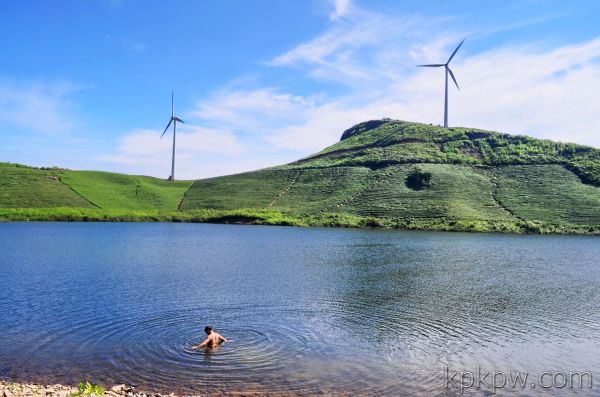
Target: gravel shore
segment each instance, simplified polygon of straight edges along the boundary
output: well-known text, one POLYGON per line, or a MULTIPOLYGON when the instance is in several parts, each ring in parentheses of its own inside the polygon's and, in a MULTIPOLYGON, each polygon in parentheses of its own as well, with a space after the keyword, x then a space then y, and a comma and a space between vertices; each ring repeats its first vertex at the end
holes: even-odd
MULTIPOLYGON (((74 386, 67 386, 58 384, 52 385, 46 385, 27 383, 18 383, 6 381, 0 381, 0 397, 69 397, 74 394, 78 396, 79 390, 74 386)), ((123 385, 117 385, 105 391, 103 396, 110 397, 178 397, 174 394, 167 394, 147 393, 143 391, 137 391, 134 387, 123 385)))

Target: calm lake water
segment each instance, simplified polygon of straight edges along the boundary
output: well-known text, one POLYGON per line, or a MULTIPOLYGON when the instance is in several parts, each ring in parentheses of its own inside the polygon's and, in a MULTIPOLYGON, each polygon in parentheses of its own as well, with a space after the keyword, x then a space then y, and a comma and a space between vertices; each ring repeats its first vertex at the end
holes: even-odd
MULTIPOLYGON (((188 224, 0 223, 0 378, 74 383, 84 379, 107 385, 125 383, 137 385, 138 389, 186 393, 243 391, 267 393, 290 392, 301 394, 332 393, 374 395, 460 395, 459 385, 445 381, 455 371, 529 371, 526 389, 504 386, 498 394, 600 394, 600 239, 595 237, 499 235, 188 224), (588 371, 595 377, 592 388, 543 388, 536 382, 543 371, 561 372, 588 371), (213 352, 193 351, 189 347, 203 339, 203 328, 208 323, 232 341, 213 352)), ((481 389, 469 388, 464 393, 492 393, 483 384, 481 389)), ((552 374, 542 381, 552 383, 552 374)))

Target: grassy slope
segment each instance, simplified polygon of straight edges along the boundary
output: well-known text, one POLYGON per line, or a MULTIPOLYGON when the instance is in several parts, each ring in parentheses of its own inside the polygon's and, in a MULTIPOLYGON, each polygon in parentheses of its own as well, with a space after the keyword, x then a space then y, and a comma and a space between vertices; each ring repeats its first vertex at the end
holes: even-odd
POLYGON ((286 166, 290 168, 303 167, 325 167, 345 165, 361 165, 373 168, 406 163, 438 163, 495 166, 504 165, 561 164, 566 166, 587 182, 600 186, 600 150, 584 146, 537 139, 525 136, 503 134, 494 132, 464 128, 444 128, 428 125, 390 120, 374 129, 364 130, 363 123, 353 127, 345 132, 346 138, 317 154, 286 166))
MULTIPOLYGON (((45 199, 37 203, 32 201, 30 207, 43 206, 90 207, 78 194, 103 209, 0 210, 0 219, 125 220, 202 221, 329 226, 379 226, 437 230, 600 233, 600 151, 589 147, 464 128, 445 129, 428 125, 390 120, 360 123, 343 133, 343 140, 314 155, 290 164, 263 170, 190 182, 169 182, 153 178, 89 171, 64 171, 59 174, 63 185, 80 203, 61 198, 47 206, 45 199), (407 176, 415 170, 431 175, 430 184, 420 191, 407 187, 407 176)), ((14 201, 17 193, 4 193, 14 201)), ((32 187, 32 196, 42 188, 32 187)), ((46 171, 34 170, 42 175, 46 171)))
POLYGON ((582 184, 577 176, 558 165, 536 165, 532 166, 512 166, 500 167, 496 172, 499 185, 498 198, 518 216, 524 219, 540 220, 555 224, 600 225, 600 193, 599 188, 582 184))
POLYGON ((441 164, 423 164, 418 167, 433 174, 431 188, 419 191, 409 189, 405 184, 405 177, 416 165, 397 165, 374 171, 365 167, 339 167, 286 170, 267 170, 234 176, 197 181, 189 191, 182 204, 182 208, 211 208, 225 210, 240 208, 264 208, 273 203, 269 208, 288 213, 305 214, 328 212, 353 214, 361 216, 433 218, 438 217, 503 220, 511 218, 492 198, 492 184, 485 172, 470 167, 441 164))
POLYGON ((518 225, 543 224, 571 228, 600 225, 600 151, 589 147, 464 128, 445 129, 428 125, 391 121, 360 124, 346 131, 340 142, 314 155, 296 162, 271 169, 195 182, 181 204, 183 209, 208 208, 227 210, 239 208, 268 208, 297 216, 333 214, 382 219, 402 219, 416 222, 461 221, 518 225), (406 176, 415 169, 431 174, 431 185, 424 190, 413 190, 406 186, 406 176))
POLYGON ((341 211, 380 217, 394 217, 433 218, 444 217, 454 219, 485 220, 512 220, 510 214, 503 210, 494 200, 491 193, 492 185, 486 173, 468 166, 461 166, 442 164, 422 164, 417 167, 413 165, 397 165, 373 172, 378 174, 379 178, 368 186, 364 192, 337 210, 341 211), (432 174, 430 187, 422 190, 414 190, 407 187, 405 181, 410 171, 416 168, 432 174))
POLYGON ((209 208, 218 209, 259 208, 265 208, 272 202, 279 192, 285 189, 294 179, 297 174, 296 171, 267 171, 245 173, 229 176, 212 178, 196 181, 186 194, 181 204, 181 209, 209 208))
POLYGON ((176 210, 184 194, 191 184, 191 181, 178 181, 172 182, 160 179, 143 176, 134 176, 114 173, 93 171, 63 171, 60 176, 61 181, 99 208, 108 209, 147 210, 176 210))
POLYGON ((79 195, 60 182, 57 175, 60 173, 55 170, 44 170, 25 167, 8 164, 0 165, 0 208, 71 207, 89 208, 93 206, 79 195))

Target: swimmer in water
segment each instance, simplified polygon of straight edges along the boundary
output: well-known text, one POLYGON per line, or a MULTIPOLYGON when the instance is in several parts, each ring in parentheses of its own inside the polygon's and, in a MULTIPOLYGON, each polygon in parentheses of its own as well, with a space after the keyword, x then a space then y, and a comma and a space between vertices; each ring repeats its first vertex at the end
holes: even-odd
POLYGON ((228 341, 228 340, 218 333, 214 331, 211 326, 206 326, 204 330, 207 335, 207 337, 202 343, 192 347, 192 349, 196 349, 205 347, 210 348, 216 347, 221 344, 228 341))

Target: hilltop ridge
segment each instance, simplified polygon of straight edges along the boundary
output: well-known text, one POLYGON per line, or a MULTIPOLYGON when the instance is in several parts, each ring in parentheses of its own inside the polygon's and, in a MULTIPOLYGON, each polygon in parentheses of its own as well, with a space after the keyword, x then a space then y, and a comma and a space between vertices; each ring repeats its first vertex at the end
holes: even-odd
POLYGON ((493 166, 510 165, 561 164, 579 176, 584 183, 600 186, 600 151, 589 146, 539 139, 523 135, 515 135, 472 128, 457 127, 449 128, 389 119, 367 121, 356 125, 344 131, 339 142, 314 155, 301 160, 295 164, 324 166, 357 165, 379 168, 392 164, 413 163, 438 163, 493 166))
MULTIPOLYGON (((414 229, 527 232, 553 232, 600 233, 600 150, 587 146, 464 127, 449 128, 384 118, 360 123, 342 132, 340 141, 312 155, 288 164, 245 173, 193 181, 168 182, 154 178, 100 172, 26 168, 7 165, 0 166, 0 208, 6 208, 4 218, 14 218, 18 208, 63 208, 39 213, 54 214, 70 210, 72 219, 78 219, 78 215, 72 215, 73 209, 85 209, 88 219, 107 220, 121 219, 214 221, 310 225, 395 227, 414 229), (141 215, 121 215, 127 211, 147 211, 141 215)), ((38 219, 44 216, 28 211, 32 218, 38 219)))

